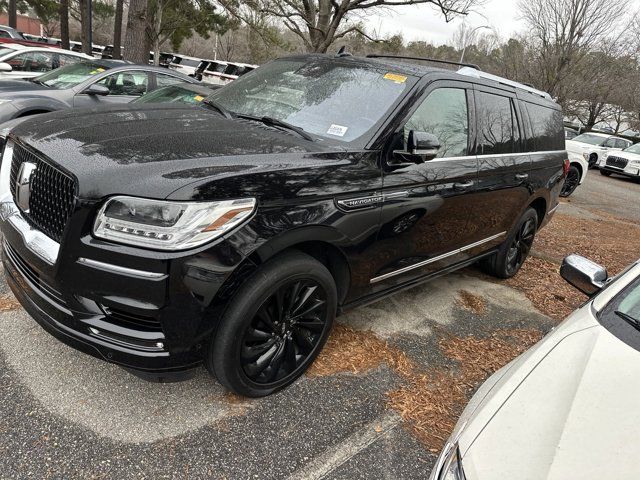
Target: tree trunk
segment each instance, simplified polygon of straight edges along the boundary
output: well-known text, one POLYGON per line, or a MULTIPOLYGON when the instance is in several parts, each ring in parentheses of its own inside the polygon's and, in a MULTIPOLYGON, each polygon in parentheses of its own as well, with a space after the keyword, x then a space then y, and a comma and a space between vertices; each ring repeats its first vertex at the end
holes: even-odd
POLYGON ((17 28, 17 0, 9 0, 8 7, 8 20, 9 26, 13 28, 17 28))
POLYGON ((88 55, 92 55, 91 34, 90 30, 91 28, 91 24, 89 16, 89 2, 92 0, 80 0, 79 3, 80 12, 81 28, 81 34, 82 52, 88 55))
POLYGON ((131 0, 129 7, 127 27, 124 46, 124 59, 139 64, 148 64, 150 47, 150 40, 147 34, 147 0, 131 0))
POLYGON ((154 65, 159 67, 160 55, 160 35, 162 23, 162 16, 163 10, 161 1, 159 2, 157 10, 155 14, 154 37, 153 45, 154 55, 154 65))
POLYGON ((69 35, 69 0, 60 0, 59 14, 60 20, 60 27, 61 47, 68 50, 70 48, 69 35))
POLYGON ((122 24, 123 16, 124 0, 116 0, 115 17, 114 29, 113 48, 113 59, 121 59, 122 55, 121 53, 122 37, 122 24))

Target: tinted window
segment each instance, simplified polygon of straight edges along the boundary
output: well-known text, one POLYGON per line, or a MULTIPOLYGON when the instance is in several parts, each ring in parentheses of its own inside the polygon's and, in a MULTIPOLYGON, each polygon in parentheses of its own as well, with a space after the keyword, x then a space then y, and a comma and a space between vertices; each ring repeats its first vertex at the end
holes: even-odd
POLYGON ((477 154, 481 155, 511 153, 519 151, 519 131, 514 109, 510 98, 482 92, 476 93, 476 107, 477 117, 478 141, 477 154))
POLYGON ((608 148, 617 148, 617 140, 614 138, 609 138, 601 145, 608 148))
POLYGON ((466 91, 458 88, 441 88, 433 91, 429 95, 414 113, 405 125, 404 131, 405 141, 408 136, 410 130, 431 133, 437 136, 441 145, 437 157, 467 156, 468 148, 468 113, 466 91))
POLYGON ((0 38, 11 38, 11 35, 7 32, 3 30, 0 30, 0 38))
MULTIPOLYGON (((544 151, 565 150, 562 112, 556 109, 529 103, 525 103, 531 124, 533 137, 531 147, 535 151, 544 151)), ((573 139, 578 141, 579 137, 573 139)))
POLYGON ((46 72, 52 69, 52 59, 53 55, 49 53, 37 52, 29 52, 25 53, 19 54, 8 60, 5 61, 12 66, 13 71, 32 72, 46 72))
POLYGON ((624 149, 627 148, 628 144, 628 142, 622 139, 617 139, 616 142, 616 148, 624 149))
POLYGON ((96 83, 106 86, 110 90, 110 95, 141 96, 147 92, 148 76, 146 72, 126 71, 128 72, 121 72, 110 75, 96 83))
POLYGON ((183 83, 183 80, 173 76, 161 74, 156 74, 157 84, 158 88, 174 85, 178 83, 183 83))

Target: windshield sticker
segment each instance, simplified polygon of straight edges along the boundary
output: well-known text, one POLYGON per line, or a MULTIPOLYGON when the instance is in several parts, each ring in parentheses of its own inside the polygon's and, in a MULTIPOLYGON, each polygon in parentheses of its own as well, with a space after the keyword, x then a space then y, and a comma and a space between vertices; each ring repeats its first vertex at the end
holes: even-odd
POLYGON ((200 95, 197 95, 194 97, 195 101, 200 102, 205 99, 204 98, 204 97, 200 95))
POLYGON ((332 124, 327 131, 327 134, 332 135, 343 137, 346 133, 348 129, 349 128, 344 126, 333 124, 332 124))
POLYGON ((407 79, 407 76, 391 73, 386 73, 384 76, 385 79, 393 81, 396 83, 405 83, 407 79))

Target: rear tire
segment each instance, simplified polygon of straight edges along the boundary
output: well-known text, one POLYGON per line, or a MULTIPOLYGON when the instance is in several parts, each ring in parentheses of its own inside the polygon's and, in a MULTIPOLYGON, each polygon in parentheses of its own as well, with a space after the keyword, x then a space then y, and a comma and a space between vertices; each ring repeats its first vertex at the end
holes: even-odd
POLYGON ((337 295, 335 281, 327 268, 312 257, 300 252, 292 252, 275 257, 263 265, 240 289, 230 303, 210 344, 205 360, 206 367, 223 386, 240 395, 251 397, 266 396, 291 384, 305 371, 317 356, 325 343, 336 315, 337 295))
POLYGON ((482 264, 483 270, 487 273, 498 278, 506 279, 514 276, 519 270, 528 256, 534 240, 538 224, 538 216, 535 209, 529 208, 524 213, 507 239, 500 247, 497 253, 485 260, 482 264))
POLYGON ((580 171, 575 165, 571 165, 568 172, 563 186, 560 195, 562 197, 567 197, 571 195, 575 190, 578 186, 580 182, 580 171))

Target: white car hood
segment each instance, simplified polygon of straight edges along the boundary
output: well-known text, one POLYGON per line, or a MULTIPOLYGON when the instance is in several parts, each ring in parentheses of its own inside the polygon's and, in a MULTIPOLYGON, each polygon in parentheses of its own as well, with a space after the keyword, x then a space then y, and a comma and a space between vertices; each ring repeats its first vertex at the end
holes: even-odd
POLYGON ((590 149, 599 148, 595 145, 591 145, 586 143, 573 141, 574 140, 565 140, 565 147, 567 152, 581 154, 590 149))
POLYGON ((460 442, 464 467, 468 480, 566 480, 570 479, 593 480, 612 478, 619 480, 640 478, 640 442, 638 438, 640 423, 640 353, 622 342, 602 327, 598 325, 577 331, 561 339, 515 389, 480 432, 471 439, 463 433, 460 442))

